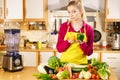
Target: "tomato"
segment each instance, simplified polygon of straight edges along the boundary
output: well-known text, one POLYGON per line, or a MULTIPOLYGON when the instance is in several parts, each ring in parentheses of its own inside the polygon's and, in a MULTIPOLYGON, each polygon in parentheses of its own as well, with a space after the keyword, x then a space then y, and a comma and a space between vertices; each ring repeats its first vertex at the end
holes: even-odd
POLYGON ((96 75, 94 74, 92 74, 91 78, 94 79, 96 79, 96 75))
POLYGON ((57 80, 57 76, 56 75, 52 75, 52 79, 55 80, 57 80))
POLYGON ((77 76, 73 75, 72 74, 71 79, 75 79, 76 77, 77 76))
POLYGON ((100 79, 100 77, 97 73, 96 78, 96 79, 100 79))
POLYGON ((79 77, 79 73, 73 73, 73 74, 77 79, 79 77))
POLYGON ((65 69, 63 67, 59 67, 58 70, 58 72, 63 71, 65 69))

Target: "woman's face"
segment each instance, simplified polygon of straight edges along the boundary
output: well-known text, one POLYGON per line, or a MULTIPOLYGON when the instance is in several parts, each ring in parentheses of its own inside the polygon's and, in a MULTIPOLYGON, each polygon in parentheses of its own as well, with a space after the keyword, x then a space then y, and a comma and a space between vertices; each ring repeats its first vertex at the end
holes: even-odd
POLYGON ((68 6, 68 10, 69 16, 71 21, 74 21, 81 20, 81 17, 82 13, 80 9, 79 9, 75 6, 68 6))

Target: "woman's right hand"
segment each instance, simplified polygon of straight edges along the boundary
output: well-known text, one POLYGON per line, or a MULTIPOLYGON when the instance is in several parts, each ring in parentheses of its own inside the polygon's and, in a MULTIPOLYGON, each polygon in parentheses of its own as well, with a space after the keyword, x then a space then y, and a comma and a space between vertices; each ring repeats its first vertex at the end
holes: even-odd
POLYGON ((72 40, 68 39, 68 42, 72 44, 73 42, 74 44, 75 40, 72 40))

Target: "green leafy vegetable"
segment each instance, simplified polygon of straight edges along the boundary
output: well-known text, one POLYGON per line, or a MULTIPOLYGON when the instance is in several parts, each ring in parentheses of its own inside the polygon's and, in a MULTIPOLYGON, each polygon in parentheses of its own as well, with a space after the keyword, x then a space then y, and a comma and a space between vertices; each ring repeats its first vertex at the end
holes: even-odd
POLYGON ((34 75, 37 79, 48 80, 53 80, 48 74, 40 73, 38 74, 33 74, 33 77, 34 75))
POLYGON ((61 80, 62 79, 68 79, 70 75, 68 71, 67 70, 63 70, 65 71, 58 72, 56 76, 57 76, 57 78, 61 80))
POLYGON ((92 66, 96 66, 98 69, 97 73, 100 75, 101 79, 106 80, 107 80, 110 74, 109 65, 105 62, 101 62, 96 59, 97 58, 92 58, 91 61, 92 66))
POLYGON ((106 80, 108 79, 109 75, 106 69, 104 68, 100 68, 102 69, 98 69, 98 74, 100 75, 101 79, 106 80))
POLYGON ((51 56, 48 60, 48 64, 50 68, 53 68, 56 72, 60 66, 60 59, 59 58, 55 56, 51 56))

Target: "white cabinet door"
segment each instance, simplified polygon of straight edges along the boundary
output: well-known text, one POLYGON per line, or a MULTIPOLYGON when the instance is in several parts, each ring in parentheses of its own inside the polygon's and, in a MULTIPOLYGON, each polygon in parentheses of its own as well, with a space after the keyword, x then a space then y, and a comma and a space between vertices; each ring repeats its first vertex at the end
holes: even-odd
POLYGON ((43 0, 26 0, 26 5, 25 3, 26 7, 26 19, 33 18, 37 18, 35 19, 39 18, 43 18, 43 7, 44 9, 43 4, 43 0))
POLYGON ((50 57, 54 55, 53 52, 40 52, 40 63, 47 63, 49 58, 50 57))
POLYGON ((108 18, 112 19, 110 18, 116 19, 120 19, 120 5, 119 7, 120 0, 108 0, 108 8, 109 10, 107 18, 110 19, 108 18))
POLYGON ((23 0, 6 0, 6 19, 23 19, 23 0))
POLYGON ((119 75, 120 77, 120 63, 119 65, 120 61, 120 58, 119 60, 120 56, 120 53, 102 53, 101 58, 102 62, 107 62, 107 63, 116 73, 118 77, 119 77, 119 80, 120 80, 120 78, 119 75))
POLYGON ((0 19, 4 19, 4 0, 0 0, 0 19))
POLYGON ((21 56, 22 54, 23 66, 36 66, 36 52, 20 52, 21 56))

